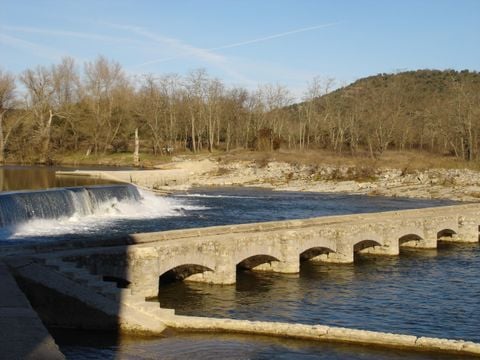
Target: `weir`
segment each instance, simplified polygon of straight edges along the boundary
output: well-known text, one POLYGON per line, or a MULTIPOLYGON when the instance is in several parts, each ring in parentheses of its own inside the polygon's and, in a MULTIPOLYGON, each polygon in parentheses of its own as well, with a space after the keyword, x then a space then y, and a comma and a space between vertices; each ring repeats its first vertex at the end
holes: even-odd
POLYGON ((24 223, 33 219, 57 219, 76 215, 85 216, 94 214, 105 206, 114 206, 114 202, 118 202, 127 200, 136 201, 140 200, 141 196, 136 187, 129 185, 110 185, 106 186, 79 187, 63 188, 59 188, 37 191, 28 191, 8 192, 0 194, 0 226, 2 227, 24 223))
POLYGON ((480 204, 469 204, 431 208, 356 215, 331 216, 307 219, 177 230, 130 235, 106 246, 99 240, 82 243, 83 248, 69 249, 67 241, 63 250, 59 245, 25 246, 23 253, 16 248, 15 253, 3 252, 3 259, 26 289, 34 305, 40 307, 48 314, 47 318, 53 325, 91 329, 116 327, 122 331, 145 333, 160 333, 168 327, 201 331, 226 331, 311 339, 369 344, 480 355, 480 345, 468 342, 400 335, 322 326, 246 321, 177 316, 173 309, 162 308, 158 303, 146 301, 151 297, 156 297, 161 290, 160 281, 171 278, 226 285, 235 283, 237 266, 259 271, 298 273, 301 260, 343 263, 353 263, 357 253, 363 253, 390 256, 398 255, 402 246, 428 249, 437 247, 439 241, 479 242, 480 204), (66 316, 55 311, 60 301, 67 314, 79 313, 79 303, 85 307, 85 312, 96 316, 66 316), (57 297, 57 301, 47 304, 44 298, 57 297))

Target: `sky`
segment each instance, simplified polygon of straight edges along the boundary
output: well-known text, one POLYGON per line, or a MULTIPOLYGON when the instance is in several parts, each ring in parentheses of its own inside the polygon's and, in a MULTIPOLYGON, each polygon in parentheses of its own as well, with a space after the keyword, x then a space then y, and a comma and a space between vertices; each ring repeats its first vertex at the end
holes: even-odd
POLYGON ((433 69, 480 70, 480 0, 232 0, 0 0, 0 68, 17 74, 28 68, 57 63, 65 56, 73 57, 80 68, 100 55, 119 62, 127 73, 133 77, 145 74, 186 74, 194 69, 203 68, 213 77, 219 78, 229 85, 253 88, 267 83, 287 86, 295 95, 300 95, 313 78, 334 79, 338 87, 365 76, 426 68, 433 69))

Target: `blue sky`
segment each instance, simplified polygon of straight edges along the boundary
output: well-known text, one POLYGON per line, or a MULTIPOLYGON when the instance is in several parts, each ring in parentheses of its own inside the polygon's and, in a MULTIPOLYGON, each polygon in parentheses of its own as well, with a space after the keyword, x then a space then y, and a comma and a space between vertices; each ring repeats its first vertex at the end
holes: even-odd
POLYGON ((351 82, 358 78, 383 72, 391 72, 423 68, 480 70, 480 0, 357 0, 255 0, 160 0, 156 1, 136 0, 0 0, 0 67, 18 73, 26 68, 58 62, 65 55, 74 57, 80 65, 85 61, 90 61, 100 54, 120 62, 128 74, 161 73, 175 73, 184 74, 193 69, 204 68, 212 75, 230 84, 255 88, 258 84, 277 83, 287 86, 299 94, 312 77, 334 78, 339 85, 351 82))

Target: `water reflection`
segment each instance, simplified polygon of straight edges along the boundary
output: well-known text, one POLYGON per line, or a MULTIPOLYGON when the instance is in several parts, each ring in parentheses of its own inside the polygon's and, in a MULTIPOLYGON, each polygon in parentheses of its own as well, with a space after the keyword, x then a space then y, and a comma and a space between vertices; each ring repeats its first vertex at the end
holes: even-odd
POLYGON ((55 171, 60 169, 65 170, 76 170, 69 168, 48 167, 36 166, 0 166, 0 191, 10 191, 30 189, 44 189, 56 187, 84 186, 109 184, 113 183, 112 181, 83 177, 75 177, 71 176, 55 177, 55 171))
MULTIPOLYGON (((125 337, 118 343, 113 339, 109 339, 108 334, 94 332, 88 333, 71 330, 54 331, 55 338, 61 343, 60 348, 69 360, 83 359, 160 359, 164 360, 177 359, 204 360, 235 359, 268 360, 272 359, 299 360, 303 359, 334 360, 342 360, 346 359, 357 360, 401 360, 405 359, 416 360, 451 360, 453 356, 435 353, 419 352, 411 352, 394 349, 377 348, 373 346, 363 346, 273 338, 269 337, 217 334, 213 336, 206 334, 177 333, 170 336, 159 338, 139 338, 125 337)), ((454 356, 458 359, 471 359, 471 357, 454 356)))

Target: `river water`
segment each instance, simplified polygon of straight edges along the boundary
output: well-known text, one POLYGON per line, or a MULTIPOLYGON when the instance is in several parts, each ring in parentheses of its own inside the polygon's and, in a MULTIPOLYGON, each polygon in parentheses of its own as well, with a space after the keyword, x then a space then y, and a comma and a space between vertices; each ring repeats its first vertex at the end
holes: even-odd
MULTIPOLYGON (((189 283, 176 283, 161 286, 159 299, 163 307, 172 307, 180 314, 236 318, 240 319, 286 321, 310 324, 322 324, 418 335, 464 339, 480 342, 480 249, 478 244, 463 245, 443 244, 436 250, 402 250, 399 257, 380 257, 358 256, 352 265, 331 265, 303 262, 299 275, 247 272, 238 272, 237 285, 223 286, 189 283)), ((266 189, 198 189, 159 199, 145 194, 144 212, 139 215, 139 208, 124 207, 122 215, 107 213, 88 219, 53 219, 41 222, 42 232, 27 230, 38 225, 32 222, 0 232, 4 244, 32 241, 48 241, 60 238, 114 236, 130 232, 142 232, 168 229, 275 220, 445 205, 451 202, 324 194, 272 192, 266 189)), ((113 334, 92 332, 54 331, 54 335, 63 352, 71 359, 272 359, 452 359, 450 355, 443 356, 427 353, 416 353, 367 347, 244 336, 172 333, 164 337, 152 339, 124 338, 120 340, 113 334)))
POLYGON ((81 238, 116 237, 133 233, 233 224, 315 217, 323 216, 418 208, 450 204, 453 202, 437 200, 414 200, 410 199, 331 194, 287 192, 277 192, 256 188, 204 188, 165 197, 161 197, 140 191, 144 199, 138 202, 107 203, 102 212, 97 212, 90 216, 80 217, 76 216, 34 220, 27 223, 19 223, 9 227, 0 228, 0 245, 16 244, 20 242, 34 242, 81 238))
MULTIPOLYGON (((0 166, 0 191, 10 191, 30 189, 43 189, 57 187, 59 187, 93 185, 108 184, 113 182, 94 178, 65 176, 61 177, 55 176, 55 170, 74 170, 77 168, 64 167, 30 166, 7 165, 5 166, 0 166)), ((97 166, 92 169, 100 170, 106 167, 97 166)))

